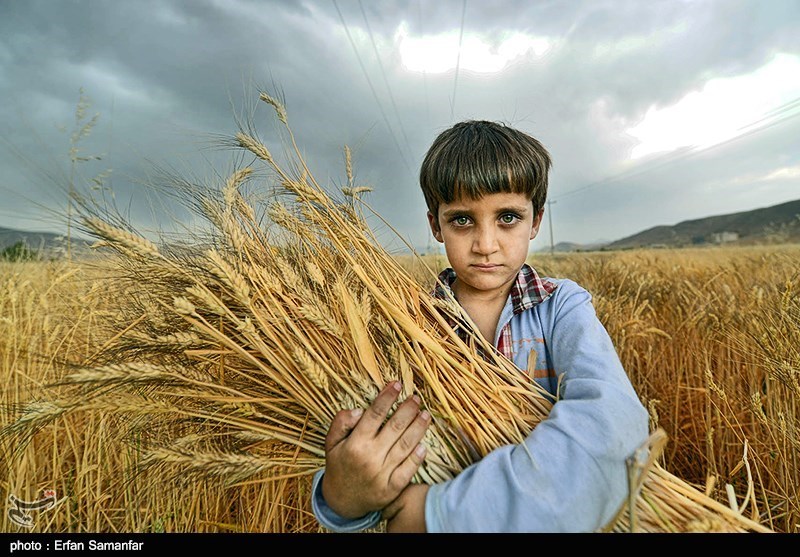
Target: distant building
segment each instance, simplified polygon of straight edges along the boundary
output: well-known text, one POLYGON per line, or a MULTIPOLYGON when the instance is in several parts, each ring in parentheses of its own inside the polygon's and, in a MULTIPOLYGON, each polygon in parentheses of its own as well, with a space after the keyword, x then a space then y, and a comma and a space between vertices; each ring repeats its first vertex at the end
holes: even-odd
POLYGON ((737 241, 739 238, 739 234, 736 232, 723 231, 725 232, 716 233, 712 234, 712 241, 717 244, 721 244, 726 243, 737 241))

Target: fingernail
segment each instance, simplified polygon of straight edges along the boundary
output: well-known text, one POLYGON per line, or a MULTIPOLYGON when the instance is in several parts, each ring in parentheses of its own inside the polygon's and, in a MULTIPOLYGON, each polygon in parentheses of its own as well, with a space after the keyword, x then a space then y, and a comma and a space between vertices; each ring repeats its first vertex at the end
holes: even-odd
POLYGON ((363 413, 363 409, 359 408, 358 408, 351 410, 351 416, 355 418, 356 418, 360 417, 363 413))
POLYGON ((415 395, 412 396, 412 399, 418 404, 420 404, 421 400, 419 396, 415 394, 415 395))
POLYGON ((429 421, 431 417, 430 413, 426 410, 425 410, 421 412, 420 417, 425 421, 429 421))
POLYGON ((426 445, 420 444, 415 448, 415 453, 418 457, 422 458, 426 454, 427 450, 425 446, 426 445))
POLYGON ((399 392, 402 388, 402 383, 399 381, 395 381, 392 386, 394 389, 395 390, 399 392))

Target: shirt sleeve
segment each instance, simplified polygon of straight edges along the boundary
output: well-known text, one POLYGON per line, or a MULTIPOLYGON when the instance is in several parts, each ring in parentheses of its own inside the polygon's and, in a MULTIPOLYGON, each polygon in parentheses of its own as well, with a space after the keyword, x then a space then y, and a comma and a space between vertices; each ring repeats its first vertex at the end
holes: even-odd
POLYGON ((330 508, 325 501, 322 494, 321 481, 324 474, 324 469, 316 472, 313 478, 312 487, 312 510, 319 523, 324 527, 334 532, 341 533, 348 533, 361 531, 376 526, 380 521, 380 512, 374 512, 369 513, 363 517, 353 519, 343 518, 330 508))
POLYGON ((561 391, 547 418, 541 421, 521 444, 498 448, 451 480, 432 486, 427 495, 425 506, 426 528, 430 532, 593 532, 607 525, 628 498, 627 461, 648 438, 649 419, 623 368, 609 335, 597 317, 588 292, 572 281, 563 281, 551 297, 535 308, 542 325, 556 374, 562 375, 561 391))

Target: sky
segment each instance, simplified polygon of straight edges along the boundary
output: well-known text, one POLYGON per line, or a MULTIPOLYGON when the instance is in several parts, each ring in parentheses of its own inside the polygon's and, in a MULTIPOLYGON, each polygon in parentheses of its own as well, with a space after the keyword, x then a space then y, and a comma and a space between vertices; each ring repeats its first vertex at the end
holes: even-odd
POLYGON ((364 198, 381 218, 372 221, 380 241, 391 247, 407 242, 422 251, 439 248, 428 229, 425 204, 418 183, 418 168, 431 141, 452 124, 467 119, 493 120, 519 128, 543 142, 553 159, 545 217, 532 252, 560 242, 594 243, 617 240, 654 226, 765 207, 800 198, 800 3, 796 0, 589 0, 585 1, 487 0, 0 0, 0 227, 63 233, 68 184, 110 195, 131 223, 142 230, 164 229, 194 221, 167 192, 150 187, 159 169, 206 183, 220 182, 242 158, 227 146, 242 120, 252 122, 260 138, 276 154, 287 147, 271 107, 257 101, 260 90, 283 99, 296 141, 317 180, 332 189, 346 184, 344 147, 351 149, 355 185, 373 188, 364 198), (71 143, 72 132, 91 121, 89 134, 71 143), (87 160, 71 163, 70 147, 87 160), (75 114, 81 101, 85 109, 81 120, 75 114))

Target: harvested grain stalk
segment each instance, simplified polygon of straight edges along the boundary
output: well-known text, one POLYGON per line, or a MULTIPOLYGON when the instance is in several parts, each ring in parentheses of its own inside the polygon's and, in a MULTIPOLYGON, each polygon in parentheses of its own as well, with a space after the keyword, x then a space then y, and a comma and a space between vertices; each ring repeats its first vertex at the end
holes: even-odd
MULTIPOLYGON (((387 381, 402 378, 404 398, 416 393, 434 418, 424 440, 430 450, 414 481, 433 483, 448 479, 499 446, 519 443, 547 416, 555 400, 478 335, 464 341, 448 326, 447 317, 470 321, 455 300, 438 301, 375 238, 363 217, 365 188, 353 187, 351 173, 341 196, 332 196, 315 181, 298 149, 281 102, 263 93, 260 98, 275 109, 293 151, 293 160, 282 165, 250 129, 242 129, 232 142, 273 176, 275 190, 263 216, 242 191, 265 174, 262 167, 241 167, 220 185, 218 196, 186 191, 213 228, 209 239, 177 247, 161 246, 107 223, 102 212, 84 202, 84 227, 115 251, 113 264, 122 271, 109 279, 109 288, 137 292, 119 298, 120 312, 132 324, 86 368, 66 376, 63 382, 83 387, 76 395, 86 399, 87 386, 111 410, 140 417, 136 424, 151 433, 142 464, 193 474, 215 475, 228 481, 306 479, 324 464, 324 440, 331 421, 339 409, 367 406, 387 381), (159 407, 150 415, 129 400, 137 397, 159 407), (125 404, 113 403, 124 392, 125 404), (264 215, 273 223, 263 227, 264 215)), ((657 461, 666 438, 659 429, 642 449, 644 457, 631 460, 629 500, 606 531, 673 532, 704 530, 727 532, 769 531, 766 527, 715 501, 663 469, 657 461)), ((62 411, 82 407, 77 400, 59 402, 62 411)), ((292 492, 282 504, 306 505, 292 492)))

